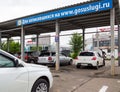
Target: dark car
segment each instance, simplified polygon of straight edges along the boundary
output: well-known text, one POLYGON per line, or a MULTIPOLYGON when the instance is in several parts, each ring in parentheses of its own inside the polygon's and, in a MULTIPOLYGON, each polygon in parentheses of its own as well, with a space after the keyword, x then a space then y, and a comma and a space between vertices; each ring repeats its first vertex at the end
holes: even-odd
MULTIPOLYGON (((25 52, 24 58, 25 62, 30 63, 37 63, 39 54, 39 52, 35 51, 27 51, 29 52, 25 52)), ((19 53, 20 54, 16 57, 21 58, 21 54, 19 53)))

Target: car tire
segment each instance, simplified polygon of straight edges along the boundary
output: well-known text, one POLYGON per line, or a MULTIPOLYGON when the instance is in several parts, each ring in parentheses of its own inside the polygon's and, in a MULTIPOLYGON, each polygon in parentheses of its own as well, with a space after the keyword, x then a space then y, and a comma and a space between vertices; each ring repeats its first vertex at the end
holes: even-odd
POLYGON ((103 60, 103 66, 105 66, 105 60, 103 60))
POLYGON ((69 65, 72 65, 73 61, 74 60, 70 60, 69 63, 69 65))
POLYGON ((56 66, 56 61, 51 65, 54 67, 56 66))
POLYGON ((48 82, 44 79, 40 79, 38 80, 37 80, 33 86, 32 91, 30 92, 49 92, 49 86, 48 82))
POLYGON ((82 66, 77 64, 76 67, 76 68, 80 68, 82 66))
POLYGON ((31 63, 35 64, 35 60, 31 59, 30 62, 31 63))

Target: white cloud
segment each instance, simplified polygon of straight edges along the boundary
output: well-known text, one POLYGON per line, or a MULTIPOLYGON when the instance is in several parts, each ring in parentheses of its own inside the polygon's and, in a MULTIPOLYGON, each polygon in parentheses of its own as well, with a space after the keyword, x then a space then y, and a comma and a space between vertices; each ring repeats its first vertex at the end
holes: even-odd
POLYGON ((84 1, 88 1, 86 0, 43 0, 45 1, 37 0, 0 0, 0 13, 1 13, 0 17, 0 21, 4 21, 20 17, 32 14, 37 13, 44 11, 53 9, 66 6, 69 5, 79 3, 84 1))
MULTIPOLYGON (((17 18, 28 15, 41 12, 48 10, 54 9, 57 8, 66 6, 82 2, 87 1, 89 0, 42 0, 44 1, 40 0, 0 0, 0 22, 3 21, 10 20, 16 18, 17 18)), ((63 37, 65 36, 61 37, 60 41, 61 41, 60 43, 63 47, 63 45, 66 46, 68 45, 70 38, 69 36, 65 37, 63 37), (67 40, 64 40, 65 39, 67 40)), ((76 32, 80 32, 80 30, 75 30, 73 31, 66 32, 68 33, 66 34, 76 32)), ((52 42, 54 42, 54 36, 52 39, 52 42)), ((89 36, 87 34, 86 39, 87 37, 91 37, 91 35, 89 36)), ((65 34, 65 32, 64 32, 60 34, 65 34)))

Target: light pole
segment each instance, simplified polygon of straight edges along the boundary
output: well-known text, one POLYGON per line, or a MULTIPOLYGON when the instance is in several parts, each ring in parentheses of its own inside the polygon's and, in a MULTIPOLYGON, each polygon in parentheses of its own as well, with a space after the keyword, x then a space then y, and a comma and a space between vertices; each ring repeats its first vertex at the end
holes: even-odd
POLYGON ((98 28, 96 34, 97 46, 97 50, 99 50, 99 37, 98 28))

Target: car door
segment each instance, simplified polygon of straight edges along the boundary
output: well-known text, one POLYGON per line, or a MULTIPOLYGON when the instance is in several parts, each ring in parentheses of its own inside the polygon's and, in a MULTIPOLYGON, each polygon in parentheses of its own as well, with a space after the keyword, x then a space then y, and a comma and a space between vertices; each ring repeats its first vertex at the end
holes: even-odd
POLYGON ((0 53, 0 92, 27 92, 28 84, 28 74, 27 69, 23 66, 19 67, 15 67, 14 58, 12 58, 7 55, 0 53))
POLYGON ((67 65, 70 61, 70 58, 63 53, 62 54, 64 57, 64 59, 67 65))
POLYGON ((60 53, 60 63, 63 64, 67 64, 67 59, 65 55, 60 53))

